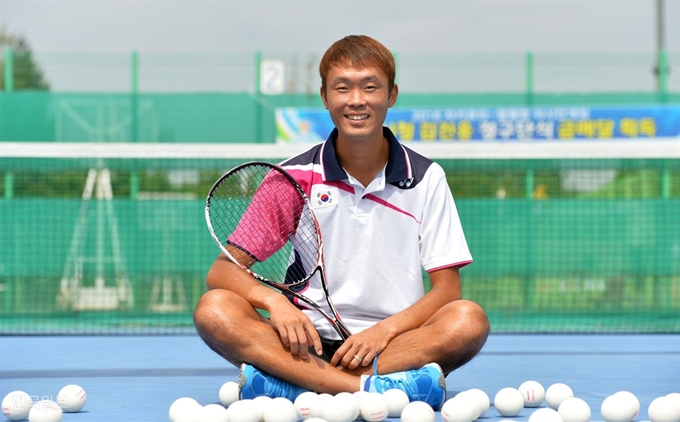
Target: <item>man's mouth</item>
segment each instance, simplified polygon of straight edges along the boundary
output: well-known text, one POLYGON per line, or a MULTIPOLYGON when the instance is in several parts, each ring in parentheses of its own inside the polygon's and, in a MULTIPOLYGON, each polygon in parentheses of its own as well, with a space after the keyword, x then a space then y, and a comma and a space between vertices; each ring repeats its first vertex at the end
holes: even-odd
POLYGON ((351 120, 358 121, 367 119, 369 117, 368 114, 363 114, 359 115, 347 115, 347 118, 351 120))

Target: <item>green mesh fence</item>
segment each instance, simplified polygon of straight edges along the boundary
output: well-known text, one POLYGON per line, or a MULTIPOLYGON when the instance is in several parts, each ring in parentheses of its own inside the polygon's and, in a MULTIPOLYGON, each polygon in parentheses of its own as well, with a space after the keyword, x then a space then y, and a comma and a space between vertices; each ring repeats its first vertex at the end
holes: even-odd
MULTIPOLYGON (((274 143, 276 138, 275 113, 276 107, 300 107, 323 108, 319 95, 310 96, 293 94, 259 98, 245 93, 188 93, 130 94, 15 92, 0 94, 0 141, 27 142, 91 142, 236 143, 274 143)), ((561 107, 576 106, 580 107, 615 106, 655 106, 680 104, 680 91, 663 95, 654 93, 544 94, 527 95, 523 93, 505 94, 462 93, 458 94, 399 94, 398 108, 435 107, 561 107)))
MULTIPOLYGON (((317 98, 320 81, 317 67, 324 51, 267 51, 211 53, 189 52, 158 53, 133 51, 128 53, 36 51, 29 55, 18 50, 9 57, 5 51, 0 51, 0 90, 48 89, 58 92, 246 92, 255 93, 261 88, 260 78, 267 78, 257 66, 268 61, 278 61, 284 70, 281 76, 282 90, 288 94, 303 94, 317 98), (8 56, 11 63, 4 72, 8 56)), ((614 52, 540 52, 486 53, 420 52, 394 51, 398 63, 397 78, 401 93, 422 93, 575 92, 678 92, 680 88, 680 74, 674 70, 680 68, 680 50, 642 52, 636 51, 614 52)))
MULTIPOLYGON (((493 332, 680 332, 680 159, 566 159, 557 157, 549 159, 435 158, 445 168, 475 262, 462 270, 463 296, 479 302, 489 313, 493 332)), ((204 224, 204 197, 214 180, 226 170, 248 159, 278 160, 276 146, 271 145, 273 154, 196 159, 185 153, 164 154, 167 158, 0 158, 0 333, 180 333, 193 331, 191 311, 205 289, 204 278, 218 252, 204 224)))

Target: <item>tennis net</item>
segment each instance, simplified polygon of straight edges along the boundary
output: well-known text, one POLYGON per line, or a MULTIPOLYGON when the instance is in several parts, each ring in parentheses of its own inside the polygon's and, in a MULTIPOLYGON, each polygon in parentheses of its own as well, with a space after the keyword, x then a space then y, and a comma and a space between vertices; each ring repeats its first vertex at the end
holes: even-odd
MULTIPOLYGON (((439 163, 445 169, 475 262, 461 271, 464 297, 480 303, 490 316, 492 331, 500 333, 630 332, 639 333, 680 332, 680 147, 677 140, 649 140, 554 143, 414 143, 408 145, 439 163)), ((193 333, 192 310, 205 289, 205 275, 218 252, 205 227, 204 198, 213 182, 229 168, 249 160, 277 162, 305 149, 310 145, 236 144, 22 143, 1 142, 0 155, 0 334, 174 334, 193 333)))

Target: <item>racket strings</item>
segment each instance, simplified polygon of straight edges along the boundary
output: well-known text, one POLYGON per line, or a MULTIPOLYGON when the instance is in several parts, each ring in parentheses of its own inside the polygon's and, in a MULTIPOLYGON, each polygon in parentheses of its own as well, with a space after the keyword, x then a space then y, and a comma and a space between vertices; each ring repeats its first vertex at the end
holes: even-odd
POLYGON ((229 174, 214 188, 210 204, 210 220, 214 233, 230 254, 235 259, 255 273, 269 280, 284 284, 298 284, 307 280, 316 267, 319 253, 319 237, 312 211, 304 197, 287 177, 272 167, 261 165, 252 165, 243 167, 229 174))

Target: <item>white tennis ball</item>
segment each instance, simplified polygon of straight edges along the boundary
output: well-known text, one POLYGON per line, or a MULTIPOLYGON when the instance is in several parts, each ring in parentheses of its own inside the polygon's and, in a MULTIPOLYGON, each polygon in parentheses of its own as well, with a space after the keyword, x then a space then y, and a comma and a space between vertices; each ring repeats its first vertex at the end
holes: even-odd
POLYGON ((459 399, 463 401, 466 405, 472 408, 473 412, 473 416, 472 420, 477 419, 481 413, 483 409, 483 404, 478 398, 475 393, 470 393, 472 392, 466 390, 458 393, 455 397, 459 397, 459 399))
POLYGON ((227 410, 225 407, 219 404, 209 404, 204 406, 200 409, 196 415, 196 422, 229 422, 229 418, 227 410))
POLYGON ((86 405, 87 395, 84 389, 78 385, 71 384, 63 387, 59 392, 57 396, 57 402, 64 412, 71 413, 79 412, 86 405))
POLYGON ((182 397, 175 400, 171 405, 168 413, 170 421, 175 421, 176 416, 178 412, 181 408, 188 407, 192 409, 197 412, 202 406, 194 399, 189 397, 182 397))
POLYGON ((294 404, 299 419, 304 420, 313 417, 312 412, 317 413, 319 413, 316 415, 320 417, 322 409, 317 412, 316 408, 321 406, 318 405, 319 399, 317 393, 311 391, 307 391, 302 393, 295 399, 294 404))
POLYGON ((179 408, 175 414, 175 418, 173 422, 198 422, 198 413, 202 410, 203 406, 196 408, 187 407, 183 407, 179 408))
POLYGON ((591 410, 588 404, 583 399, 575 397, 565 398, 559 406, 557 410, 564 422, 589 422, 591 417, 591 410))
POLYGON ((524 406, 524 399, 521 393, 516 389, 509 386, 498 391, 494 399, 494 406, 499 414, 506 417, 513 417, 520 414, 524 406))
MULTIPOLYGON (((359 391, 352 393, 352 394, 357 400, 359 404, 360 409, 362 400, 369 396, 372 393, 370 393, 366 391, 359 391)), ((364 419, 359 411, 359 415, 354 419, 360 421, 364 419)))
POLYGON ((541 408, 532 412, 527 422, 564 422, 561 415, 556 410, 549 408, 541 408))
POLYGON ((414 401, 406 405, 403 410, 401 416, 401 422, 435 422, 435 413, 432 407, 428 403, 421 401, 414 401))
POLYGON ((311 410, 311 417, 317 417, 321 418, 323 413, 323 409, 325 405, 333 396, 329 394, 325 393, 320 393, 322 394, 318 394, 318 399, 314 406, 311 410))
POLYGON ((384 420, 387 416, 389 412, 388 403, 381 393, 371 392, 363 398, 360 403, 360 412, 363 419, 369 422, 376 422, 384 420))
POLYGON ((549 407, 553 409, 553 410, 557 410, 562 401, 563 401, 567 398, 574 396, 572 389, 567 385, 563 383, 554 383, 548 387, 545 393, 545 400, 549 407))
POLYGON ((268 396, 258 396, 252 399, 255 406, 258 412, 259 422, 263 422, 264 418, 264 413, 267 408, 272 404, 272 398, 268 396))
MULTIPOLYGON (((322 418, 329 422, 349 422, 353 421, 356 415, 356 407, 343 396, 334 396, 326 401, 322 413, 322 418)), ((350 400, 355 400, 353 396, 350 400)))
POLYGON ((239 387, 237 382, 232 381, 228 381, 223 384, 219 390, 218 394, 220 402, 227 407, 233 403, 239 400, 239 387))
POLYGON ((60 406, 56 402, 49 400, 42 400, 33 404, 33 405, 29 411, 28 418, 29 422, 61 422, 63 417, 63 412, 60 406))
POLYGON ((518 389, 522 394, 525 402, 524 406, 530 408, 539 407, 542 403, 545 397, 545 390, 543 386, 538 382, 534 380, 529 380, 524 382, 520 385, 518 389))
POLYGON ((625 396, 613 394, 609 396, 602 402, 600 412, 605 422, 629 422, 633 419, 634 409, 625 396))
POLYGON ((677 393, 670 393, 665 396, 666 397, 670 399, 670 403, 672 408, 674 409, 673 412, 677 417, 678 421, 680 421, 680 393, 675 392, 677 393))
POLYGON ((632 393, 628 391, 620 391, 614 394, 615 395, 622 396, 625 401, 629 403, 633 410, 633 415, 631 420, 635 418, 639 413, 640 407, 640 403, 637 397, 632 393))
POLYGON ((647 413, 651 422, 676 422, 680 420, 680 416, 673 402, 673 398, 666 396, 656 397, 649 405, 647 413))
POLYGON ((360 405, 359 398, 353 394, 348 392, 341 392, 337 394, 336 393, 335 398, 345 401, 345 405, 352 408, 354 412, 352 420, 355 420, 360 414, 360 405))
POLYGON ((6 418, 11 421, 24 420, 27 418, 33 402, 30 396, 25 391, 15 390, 7 394, 2 401, 2 411, 6 418))
POLYGON ((228 414, 230 422, 259 422, 259 413, 256 407, 255 402, 251 399, 243 399, 232 403, 227 409, 228 414))
POLYGON ((297 418, 297 412, 294 404, 289 399, 281 397, 273 398, 270 404, 264 411, 264 416, 263 418, 264 422, 295 422, 297 418))
POLYGON ((475 414, 479 411, 479 407, 468 400, 474 397, 458 394, 452 398, 445 401, 441 409, 441 417, 444 422, 469 422, 475 419, 475 414))
POLYGON ((383 397, 387 400, 388 406, 388 417, 392 418, 395 417, 400 417, 403 410, 410 402, 408 395, 402 390, 398 389, 389 389, 383 392, 383 397))
POLYGON ((471 393, 477 400, 480 404, 480 414, 475 418, 480 418, 485 416, 488 411, 490 407, 490 399, 486 392, 477 388, 473 388, 466 391, 467 393, 471 393))

